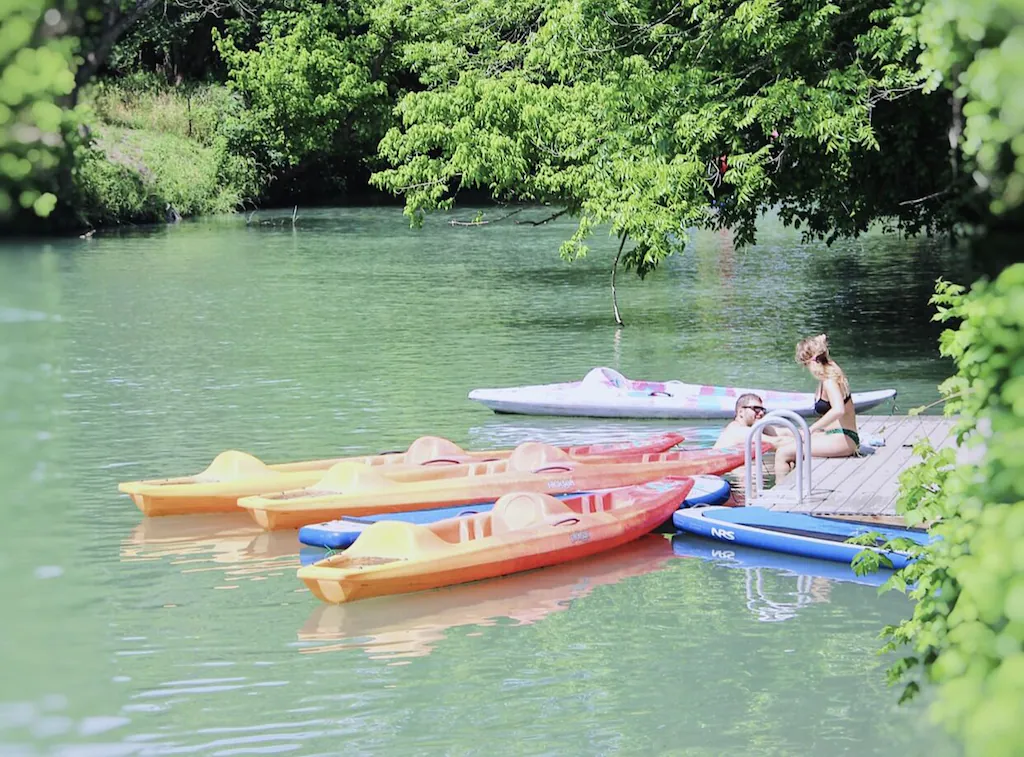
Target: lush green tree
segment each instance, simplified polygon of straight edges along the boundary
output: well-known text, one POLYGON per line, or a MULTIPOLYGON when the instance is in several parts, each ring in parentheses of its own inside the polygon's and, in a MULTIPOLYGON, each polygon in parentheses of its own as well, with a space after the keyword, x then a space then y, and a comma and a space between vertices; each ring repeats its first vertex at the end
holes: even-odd
MULTIPOLYGON (((319 170, 327 180, 340 180, 361 170, 365 160, 372 157, 389 120, 395 96, 388 85, 392 75, 391 42, 371 30, 366 12, 357 4, 303 2, 298 9, 267 11, 260 20, 261 38, 248 50, 237 41, 237 33, 215 34, 219 51, 228 67, 231 86, 243 95, 248 108, 243 117, 228 125, 234 150, 251 155, 272 174, 284 182, 319 170)), ((287 185, 300 191, 294 181, 287 185)))
MULTIPOLYGON (((938 305, 937 320, 952 322, 941 339, 941 353, 953 359, 958 372, 940 388, 947 399, 946 414, 960 416, 958 434, 967 446, 959 455, 949 448, 938 453, 922 443, 924 462, 902 474, 900 509, 910 523, 937 521, 931 531, 941 538, 925 550, 917 562, 892 578, 889 586, 907 591, 918 600, 911 619, 887 630, 891 650, 909 646, 911 652, 891 670, 892 680, 905 682, 905 695, 912 695, 925 683, 938 684, 935 718, 963 739, 969 754, 996 757, 1024 754, 1024 734, 1019 721, 1024 704, 1024 455, 1024 263, 1007 266, 994 280, 983 278, 967 293, 963 287, 940 280, 933 302, 938 305)), ((1013 230, 1014 223, 1002 220, 1019 214, 1024 194, 1024 6, 1018 0, 927 0, 912 21, 924 49, 920 60, 931 87, 953 91, 950 140, 962 144, 965 169, 973 174, 979 195, 988 198, 997 222, 1013 230)), ((1016 259, 1020 259, 1020 230, 1015 231, 1016 259)))
POLYGON ((60 104, 74 89, 72 63, 76 40, 64 35, 68 21, 68 10, 62 5, 55 5, 45 0, 6 0, 0 7, 0 220, 11 217, 19 207, 47 217, 57 205, 58 166, 74 138, 74 124, 60 104))
POLYGON ((1016 0, 927 0, 912 21, 923 51, 920 60, 930 88, 946 87, 953 91, 954 99, 950 138, 960 143, 980 189, 992 197, 992 211, 997 214, 1024 204, 1024 4, 1016 0))
POLYGON ((623 263, 643 275, 679 246, 689 226, 731 227, 741 242, 752 240, 756 218, 767 206, 779 206, 784 218, 820 238, 859 233, 880 217, 904 232, 946 230, 964 210, 956 193, 936 194, 950 184, 946 105, 943 97, 922 95, 925 79, 912 63, 915 42, 898 10, 883 2, 839 5, 823 0, 795 4, 772 0, 614 0, 478 0, 456 4, 432 0, 386 0, 375 15, 380 28, 406 39, 401 61, 418 75, 425 89, 407 94, 398 105, 401 125, 387 133, 380 150, 392 167, 375 174, 374 182, 405 197, 407 211, 415 220, 431 209, 450 206, 458 190, 478 187, 503 200, 547 203, 579 217, 578 229, 561 251, 568 257, 586 254, 586 239, 599 223, 635 244, 624 252, 623 263))
POLYGON ((925 443, 917 450, 926 460, 902 475, 900 509, 910 524, 937 520, 931 531, 940 538, 917 562, 890 580, 891 587, 906 590, 917 600, 912 618, 887 630, 891 650, 908 644, 913 652, 890 670, 892 681, 905 681, 905 696, 912 696, 924 682, 938 684, 938 698, 933 711, 937 721, 962 737, 971 755, 1007 757, 1024 753, 1024 736, 1019 721, 1024 699, 1024 457, 1020 453, 1024 440, 1024 263, 1007 268, 994 282, 979 281, 967 295, 962 287, 940 281, 934 301, 939 305, 939 320, 959 320, 961 325, 942 334, 942 353, 954 359, 959 371, 941 387, 948 401, 947 413, 961 415, 958 433, 985 447, 979 464, 960 458, 951 447, 937 454, 925 443))

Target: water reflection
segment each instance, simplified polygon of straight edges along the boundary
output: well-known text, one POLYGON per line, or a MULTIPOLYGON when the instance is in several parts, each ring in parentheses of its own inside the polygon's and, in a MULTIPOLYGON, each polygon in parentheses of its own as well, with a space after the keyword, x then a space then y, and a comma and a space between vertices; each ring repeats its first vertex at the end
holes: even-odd
POLYGON ((779 622, 794 618, 800 610, 814 604, 829 603, 833 582, 848 582, 879 587, 888 577, 888 572, 858 576, 847 565, 731 545, 686 534, 677 534, 671 539, 673 554, 682 557, 696 557, 723 567, 740 569, 746 573, 745 589, 747 609, 761 622, 779 622))
POLYGON ((122 563, 164 561, 184 573, 221 572, 226 579, 259 581, 298 567, 299 545, 295 531, 266 532, 256 525, 247 513, 209 515, 173 516, 145 519, 121 542, 120 557, 122 563))
POLYGON ((719 420, 707 425, 699 425, 690 420, 682 427, 679 421, 654 421, 634 419, 618 420, 549 416, 513 416, 492 414, 490 410, 485 410, 489 414, 483 422, 469 428, 468 435, 473 449, 512 448, 526 441, 538 441, 555 445, 574 445, 614 441, 639 441, 662 433, 673 432, 684 435, 683 447, 711 447, 726 423, 719 420))
POLYGON ((612 584, 661 569, 674 556, 670 540, 661 535, 649 535, 616 550, 590 558, 506 577, 394 597, 387 597, 344 605, 318 605, 298 634, 299 641, 318 643, 300 648, 301 653, 314 654, 361 647, 371 659, 391 660, 429 655, 448 630, 460 626, 488 627, 507 619, 518 625, 527 625, 569 608, 573 600, 586 596, 599 586, 612 584))

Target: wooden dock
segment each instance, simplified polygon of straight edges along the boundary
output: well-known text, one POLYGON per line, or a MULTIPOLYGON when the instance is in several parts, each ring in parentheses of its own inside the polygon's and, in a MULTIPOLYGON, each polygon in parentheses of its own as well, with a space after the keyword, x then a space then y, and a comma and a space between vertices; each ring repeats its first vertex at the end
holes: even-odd
POLYGON ((864 456, 845 458, 812 458, 812 479, 810 496, 805 492, 803 501, 797 503, 797 478, 794 471, 780 484, 765 491, 748 504, 775 510, 841 517, 855 517, 859 520, 891 521, 897 515, 895 507, 898 494, 898 480, 900 473, 920 460, 912 451, 918 441, 927 438, 936 449, 956 445, 953 429, 957 420, 940 416, 900 416, 862 415, 857 418, 858 429, 863 440, 871 436, 884 437, 885 445, 864 456))

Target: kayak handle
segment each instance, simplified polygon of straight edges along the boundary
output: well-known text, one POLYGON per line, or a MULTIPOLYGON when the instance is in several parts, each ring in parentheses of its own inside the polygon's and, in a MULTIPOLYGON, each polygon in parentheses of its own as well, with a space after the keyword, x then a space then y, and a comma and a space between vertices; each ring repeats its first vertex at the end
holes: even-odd
POLYGON ((650 392, 649 396, 664 396, 669 397, 674 396, 669 393, 670 392, 658 391, 652 391, 654 392, 650 392))
POLYGON ((533 473, 554 472, 571 472, 572 468, 567 466, 561 465, 552 465, 539 468, 534 470, 533 473))
POLYGON ((571 525, 579 523, 581 519, 574 517, 570 517, 558 521, 552 524, 552 526, 571 525))
POLYGON ((436 458, 423 462, 421 465, 425 466, 435 464, 450 464, 455 465, 462 464, 462 462, 456 459, 450 458, 436 458))

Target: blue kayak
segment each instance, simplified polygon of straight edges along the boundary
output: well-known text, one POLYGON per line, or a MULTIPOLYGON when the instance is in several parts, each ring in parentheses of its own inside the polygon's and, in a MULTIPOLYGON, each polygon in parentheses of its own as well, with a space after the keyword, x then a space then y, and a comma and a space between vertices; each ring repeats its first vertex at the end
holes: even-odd
MULTIPOLYGON (((444 519, 487 512, 493 507, 493 501, 472 505, 366 516, 347 516, 337 520, 302 527, 299 531, 299 541, 305 545, 345 550, 369 525, 382 520, 393 520, 421 524, 433 523, 444 519)), ((718 476, 698 475, 692 477, 696 483, 680 507, 693 507, 699 505, 716 505, 727 501, 731 493, 729 482, 718 476)), ((555 495, 562 498, 579 495, 578 493, 555 495)))
MULTIPOLYGON (((766 550, 849 564, 864 547, 844 542, 851 537, 871 532, 879 534, 882 540, 905 538, 922 545, 930 543, 931 537, 922 531, 845 521, 803 514, 772 511, 757 507, 707 507, 677 511, 673 516, 673 523, 679 530, 731 544, 753 547, 766 550)), ((906 553, 872 548, 891 559, 894 569, 905 567, 911 560, 906 553)))

